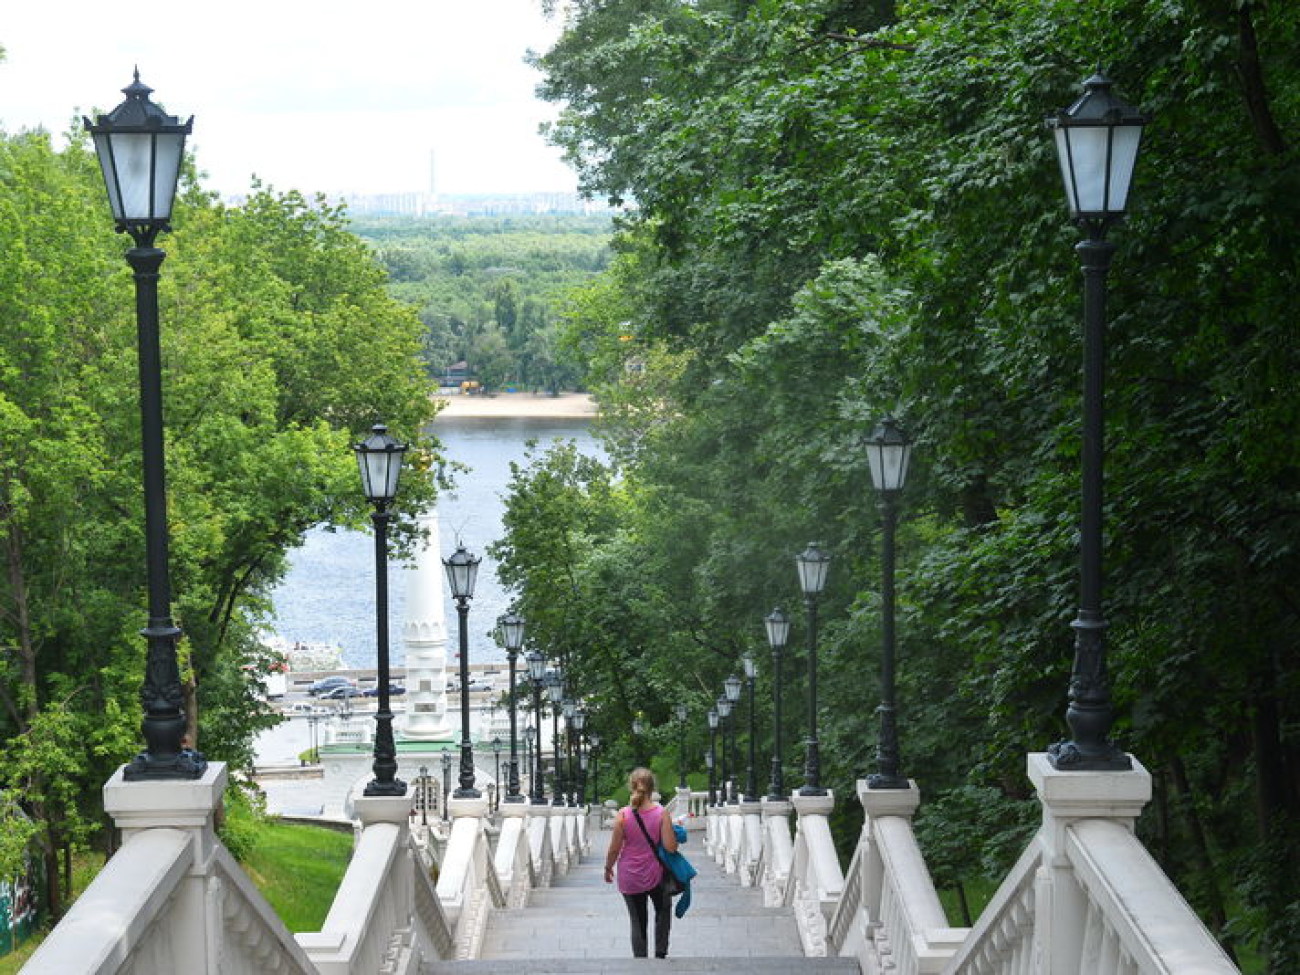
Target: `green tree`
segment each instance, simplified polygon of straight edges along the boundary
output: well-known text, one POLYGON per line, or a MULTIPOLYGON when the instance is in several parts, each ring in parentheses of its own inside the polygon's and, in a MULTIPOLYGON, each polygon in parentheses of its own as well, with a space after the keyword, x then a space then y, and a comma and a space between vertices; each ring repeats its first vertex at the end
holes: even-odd
POLYGON ((992 786, 1013 801, 1024 796, 1023 755, 1061 736, 1076 579, 1079 396, 1078 273, 1053 150, 1040 119, 1069 103, 1100 56, 1127 97, 1153 112, 1111 283, 1107 600, 1119 739, 1153 766, 1159 796, 1141 826, 1147 841, 1223 940, 1256 943, 1278 973, 1296 967, 1297 779, 1296 555, 1294 428, 1298 407, 1289 297, 1297 287, 1297 167, 1291 135, 1300 119, 1300 74, 1286 54, 1300 37, 1300 12, 1227 0, 1014 4, 695 3, 578 3, 557 45, 538 58, 545 95, 564 105, 552 131, 590 192, 639 205, 621 224, 612 274, 586 289, 567 310, 566 345, 586 356, 632 496, 639 554, 679 547, 684 560, 636 562, 646 586, 661 585, 696 616, 672 621, 649 656, 680 654, 692 635, 723 647, 794 585, 788 559, 811 536, 827 541, 836 559, 823 611, 828 777, 841 793, 870 760, 869 690, 841 676, 878 670, 877 515, 859 444, 884 412, 897 412, 920 441, 900 541, 900 690, 906 767, 935 793, 992 786))

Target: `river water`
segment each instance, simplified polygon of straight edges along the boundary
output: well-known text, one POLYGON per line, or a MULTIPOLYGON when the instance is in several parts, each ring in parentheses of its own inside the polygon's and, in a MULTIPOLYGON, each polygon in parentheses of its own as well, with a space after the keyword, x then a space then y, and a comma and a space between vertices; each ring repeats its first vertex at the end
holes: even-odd
MULTIPOLYGON (((510 597, 496 578, 495 564, 486 553, 487 546, 501 537, 504 500, 510 477, 510 462, 524 462, 527 442, 535 439, 541 448, 557 440, 574 440, 583 454, 604 456, 585 419, 470 417, 439 416, 433 430, 443 444, 448 458, 470 468, 455 475, 455 488, 438 499, 443 557, 455 550, 458 540, 483 558, 469 615, 470 659, 474 664, 505 659, 490 634, 498 616, 508 610, 510 597)), ((329 643, 341 646, 345 668, 363 668, 375 666, 376 632, 374 542, 371 532, 313 530, 308 533, 303 545, 290 554, 290 570, 271 598, 276 613, 271 627, 275 634, 291 642, 329 643)), ((407 567, 394 560, 389 560, 390 646, 394 666, 406 662, 401 639, 407 567)), ((446 598, 448 633, 453 645, 458 638, 455 605, 446 598)))

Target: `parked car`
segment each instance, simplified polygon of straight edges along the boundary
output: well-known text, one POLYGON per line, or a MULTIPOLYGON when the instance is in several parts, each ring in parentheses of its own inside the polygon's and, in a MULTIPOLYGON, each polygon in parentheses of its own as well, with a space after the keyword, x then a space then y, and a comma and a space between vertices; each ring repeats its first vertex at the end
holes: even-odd
POLYGON ((342 675, 332 675, 313 682, 309 687, 307 693, 312 696, 324 696, 326 692, 342 687, 352 687, 355 691, 355 684, 352 679, 342 675))
MULTIPOLYGON (((399 696, 406 693, 406 687, 395 683, 389 683, 389 696, 399 696)), ((379 697, 379 688, 376 686, 367 688, 362 691, 363 696, 368 697, 379 697)))
POLYGON ((318 700, 341 700, 351 698, 355 696, 360 696, 362 692, 355 686, 350 684, 333 687, 318 695, 318 700))

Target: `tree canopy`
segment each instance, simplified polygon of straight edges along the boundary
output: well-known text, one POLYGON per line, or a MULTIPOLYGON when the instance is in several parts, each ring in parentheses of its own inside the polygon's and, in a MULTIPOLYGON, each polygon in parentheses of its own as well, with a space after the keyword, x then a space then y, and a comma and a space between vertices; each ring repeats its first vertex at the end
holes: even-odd
MULTIPOLYGON (((193 742, 211 757, 251 772, 253 734, 273 721, 249 673, 265 672, 266 652, 255 637, 269 610, 267 596, 286 568, 285 556, 311 525, 356 523, 364 507, 350 445, 380 420, 416 447, 415 471, 403 483, 403 504, 413 510, 433 498, 431 442, 423 432, 434 411, 422 362, 423 329, 415 312, 387 294, 387 278, 340 209, 257 185, 243 207, 224 207, 188 176, 177 204, 160 286, 173 614, 186 635, 181 645, 193 742)), ((81 135, 57 152, 45 133, 0 134, 0 422, 0 545, 6 569, 0 580, 0 832, 30 831, 21 810, 30 815, 45 852, 52 910, 60 908, 56 853, 84 842, 102 822, 99 785, 139 748, 145 569, 133 282, 124 258, 125 238, 114 234, 96 161, 81 135)), ((6 843, 0 871, 12 874, 14 845, 6 843)))
MULTIPOLYGON (((1296 131, 1300 118, 1300 11, 1252 0, 937 3, 816 0, 578 0, 555 47, 535 59, 560 114, 551 131, 591 194, 635 204, 620 224, 611 268, 570 302, 564 341, 586 359, 619 467, 612 494, 555 457, 520 470, 509 504, 521 512, 562 469, 571 483, 551 501, 556 515, 615 504, 618 529, 594 531, 573 513, 564 579, 574 613, 540 648, 575 657, 575 690, 609 703, 604 736, 624 736, 628 706, 666 725, 670 706, 684 696, 697 722, 744 647, 763 648, 761 616, 781 602, 800 620, 792 555, 815 538, 835 557, 822 607, 821 755, 850 837, 852 781, 871 769, 879 669, 879 517, 861 443, 882 416, 894 413, 918 441, 899 534, 899 701, 904 771, 937 798, 921 814, 932 839, 955 827, 974 795, 1014 805, 1028 798, 1023 756, 1063 737, 1077 572, 1081 381, 1080 279, 1053 146, 1041 120, 1072 102, 1099 62, 1125 97, 1151 114, 1126 223, 1110 233, 1118 248, 1109 282, 1105 598, 1118 741, 1151 769, 1158 792, 1141 825, 1149 844, 1226 945, 1260 951, 1277 973, 1300 967, 1300 753, 1298 413, 1294 312, 1300 233, 1296 131), (596 660, 646 678, 629 706, 608 697, 596 660)), ((512 579, 525 605, 545 605, 559 571, 516 520, 502 552, 529 550, 512 579)), ((790 730, 803 727, 801 654, 792 637, 784 678, 790 730)), ((990 862, 1012 848, 997 834, 983 837, 990 862)))

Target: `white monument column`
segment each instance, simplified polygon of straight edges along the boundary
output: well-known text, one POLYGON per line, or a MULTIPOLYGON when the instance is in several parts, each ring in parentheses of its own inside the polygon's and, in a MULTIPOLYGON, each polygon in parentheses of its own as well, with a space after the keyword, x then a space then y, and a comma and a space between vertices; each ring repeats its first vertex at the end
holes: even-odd
POLYGON ((452 741, 453 735, 446 716, 446 697, 447 633, 444 604, 445 576, 440 554, 440 535, 438 514, 435 509, 423 512, 418 519, 425 538, 417 552, 414 567, 407 575, 403 637, 406 655, 407 707, 405 724, 400 729, 400 739, 408 741, 452 741))

